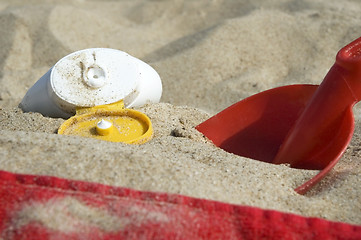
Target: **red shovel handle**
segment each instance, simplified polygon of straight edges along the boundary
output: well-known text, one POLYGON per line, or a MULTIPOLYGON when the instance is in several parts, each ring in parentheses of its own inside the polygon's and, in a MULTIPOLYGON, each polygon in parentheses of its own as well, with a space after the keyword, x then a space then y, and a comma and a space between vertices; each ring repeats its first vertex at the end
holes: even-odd
POLYGON ((351 92, 355 100, 354 104, 355 103, 361 100, 361 37, 360 37, 349 44, 343 48, 339 51, 336 57, 336 63, 345 70, 342 73, 345 80, 349 86, 351 92))
POLYGON ((282 163, 290 163, 291 167, 309 169, 323 169, 320 173, 299 187, 295 189, 298 193, 303 194, 324 177, 334 166, 338 162, 351 140, 354 128, 354 121, 352 113, 352 108, 354 104, 361 100, 361 38, 358 38, 340 50, 336 57, 336 62, 330 70, 321 84, 309 102, 306 108, 289 133, 276 156, 272 162, 277 164, 282 163))

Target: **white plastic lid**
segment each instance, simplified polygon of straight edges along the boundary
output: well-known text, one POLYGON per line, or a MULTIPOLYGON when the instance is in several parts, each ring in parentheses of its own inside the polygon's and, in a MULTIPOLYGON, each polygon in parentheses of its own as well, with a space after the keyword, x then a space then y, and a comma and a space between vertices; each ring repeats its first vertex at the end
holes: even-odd
POLYGON ((78 51, 64 57, 56 63, 51 72, 50 81, 51 91, 57 96, 56 100, 61 107, 69 111, 73 111, 74 107, 89 107, 117 102, 123 99, 134 91, 137 87, 140 77, 138 65, 134 58, 126 53, 115 49, 99 48, 92 48, 78 51))

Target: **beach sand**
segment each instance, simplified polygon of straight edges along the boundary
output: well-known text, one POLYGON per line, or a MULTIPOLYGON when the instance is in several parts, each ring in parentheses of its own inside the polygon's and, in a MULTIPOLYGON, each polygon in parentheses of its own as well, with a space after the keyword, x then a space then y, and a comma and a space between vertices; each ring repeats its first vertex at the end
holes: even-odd
POLYGON ((247 205, 361 225, 361 108, 357 104, 354 109, 356 122, 355 133, 351 143, 341 160, 324 180, 303 197, 292 190, 319 172, 317 171, 293 169, 283 165, 273 165, 234 155, 216 147, 199 132, 194 127, 235 102, 261 91, 279 86, 300 83, 319 84, 334 62, 337 51, 343 46, 361 35, 361 3, 357 0, 334 1, 318 0, 293 1, 289 0, 257 1, 144 1, 64 1, 60 4, 33 0, 26 3, 8 0, 0 2, 0 169, 18 173, 48 175, 71 179, 82 180, 142 190, 173 193, 237 204, 247 205), (150 64, 161 76, 163 87, 161 103, 148 105, 138 109, 149 116, 153 124, 155 132, 153 140, 143 145, 130 145, 55 134, 58 128, 65 120, 45 117, 38 113, 24 113, 17 107, 27 90, 62 57, 72 52, 90 47, 107 47, 122 50, 150 64))

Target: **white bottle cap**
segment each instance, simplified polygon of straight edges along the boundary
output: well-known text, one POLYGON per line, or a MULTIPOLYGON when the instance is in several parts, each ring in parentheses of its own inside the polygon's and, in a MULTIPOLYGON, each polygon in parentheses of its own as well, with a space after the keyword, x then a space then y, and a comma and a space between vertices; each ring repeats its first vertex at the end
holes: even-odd
POLYGON ((53 99, 68 112, 72 112, 75 107, 89 107, 107 104, 119 101, 123 99, 135 90, 140 78, 138 67, 133 58, 127 54, 123 52, 111 49, 104 49, 98 48, 96 49, 87 49, 73 53, 65 57, 56 63, 51 72, 50 81, 51 87, 57 98, 53 99))
POLYGON ((134 107, 143 105, 148 102, 159 102, 162 91, 162 87, 160 78, 156 71, 147 64, 135 58, 124 52, 118 50, 105 48, 91 48, 72 53, 59 60, 26 94, 20 105, 24 111, 30 111, 39 112, 46 116, 57 117, 68 117, 74 114, 77 107, 90 107, 113 103, 124 99, 125 107, 134 107))

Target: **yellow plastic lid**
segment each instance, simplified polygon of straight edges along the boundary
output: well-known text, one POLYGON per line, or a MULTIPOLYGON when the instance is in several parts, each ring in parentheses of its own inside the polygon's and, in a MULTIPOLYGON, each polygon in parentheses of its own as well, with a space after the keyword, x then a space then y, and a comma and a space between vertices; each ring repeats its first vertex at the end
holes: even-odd
POLYGON ((122 142, 130 144, 141 144, 150 140, 153 135, 153 128, 150 119, 144 114, 138 111, 130 109, 125 109, 122 101, 116 103, 87 108, 80 108, 76 110, 76 115, 70 118, 61 125, 58 131, 59 134, 80 136, 94 138, 107 141, 116 142, 122 142))

